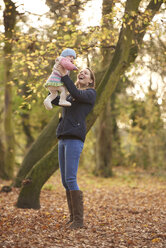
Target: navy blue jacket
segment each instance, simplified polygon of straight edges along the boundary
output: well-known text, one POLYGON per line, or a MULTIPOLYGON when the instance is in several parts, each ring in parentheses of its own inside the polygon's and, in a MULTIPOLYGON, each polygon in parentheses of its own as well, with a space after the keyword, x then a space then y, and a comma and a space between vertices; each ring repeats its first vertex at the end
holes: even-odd
MULTIPOLYGON (((56 133, 58 139, 69 139, 67 138, 79 139, 83 141, 84 142, 85 141, 86 131, 86 125, 85 121, 87 116, 94 106, 96 97, 96 92, 94 89, 90 88, 85 90, 81 90, 77 89, 73 82, 69 77, 68 74, 61 79, 70 94, 67 98, 67 101, 71 102, 72 105, 69 107, 63 107, 62 118, 61 117, 57 128, 56 133)), ((52 101, 53 104, 58 105, 60 96, 59 98, 59 96, 52 101)))

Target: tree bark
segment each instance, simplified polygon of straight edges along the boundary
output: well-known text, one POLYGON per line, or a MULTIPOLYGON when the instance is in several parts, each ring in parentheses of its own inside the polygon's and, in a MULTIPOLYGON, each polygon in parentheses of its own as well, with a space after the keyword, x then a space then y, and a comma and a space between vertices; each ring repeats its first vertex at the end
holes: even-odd
POLYGON ((112 131, 111 111, 111 107, 110 98, 105 108, 102 112, 97 121, 98 122, 97 124, 96 137, 97 135, 96 142, 96 166, 94 170, 94 174, 97 176, 107 177, 111 177, 112 175, 112 168, 111 164, 112 158, 112 140, 113 136, 112 131))
POLYGON ((0 160, 1 158, 0 163, 0 178, 5 179, 9 178, 8 177, 6 174, 5 169, 4 154, 5 152, 4 145, 1 139, 0 140, 0 160))
POLYGON ((44 184, 54 172, 58 169, 59 165, 58 160, 58 146, 56 145, 53 149, 52 151, 51 151, 38 162, 33 168, 33 173, 31 170, 30 172, 22 183, 23 187, 22 187, 17 201, 16 206, 20 208, 28 208, 39 209, 40 207, 40 193, 41 189, 44 184))
MULTIPOLYGON (((127 0, 125 12, 129 16, 126 20, 127 23, 129 18, 134 18, 127 13, 131 13, 135 12, 135 19, 132 25, 132 30, 130 25, 123 25, 119 36, 119 40, 112 60, 109 67, 102 80, 97 90, 97 100, 94 109, 87 119, 87 131, 91 128, 97 117, 102 111, 105 107, 118 82, 120 77, 124 72, 130 65, 130 63, 134 61, 137 56, 138 47, 138 43, 134 45, 134 51, 133 48, 132 41, 135 35, 135 27, 137 19, 138 11, 138 7, 141 0, 134 1, 132 0, 127 0)), ((45 167, 48 162, 50 171, 49 175, 50 177, 55 170, 55 166, 58 162, 55 160, 55 148, 51 151, 40 161, 33 167, 33 164, 31 164, 31 168, 32 168, 27 177, 31 178, 31 182, 36 190, 33 196, 39 203, 39 198, 41 189, 43 185, 48 179, 48 171, 45 175, 46 170, 43 164, 43 159, 45 167), (38 174, 42 175, 42 182, 39 184, 40 176, 38 176, 37 172, 41 172, 38 174)), ((24 200, 25 199, 24 195, 30 195, 25 205, 29 208, 35 208, 34 203, 31 196, 33 191, 32 187, 26 187, 26 185, 23 185, 18 199, 17 206, 21 208, 25 207, 24 200)), ((158 10, 163 1, 158 2, 158 0, 154 6, 156 11, 153 11, 153 16, 151 14, 151 20, 154 15, 158 10)), ((48 138, 46 132, 44 132, 43 138, 46 142, 48 138)), ((48 150, 44 143, 45 148, 43 148, 44 151, 43 156, 48 150)), ((141 32, 142 39, 138 39, 141 44, 143 38, 142 34, 141 32)), ((57 122, 54 122, 54 129, 57 124, 57 122)), ((36 149, 41 146, 38 142, 38 146, 36 146, 36 149)), ((53 127, 52 129, 52 135, 54 134, 53 127)), ((41 158, 41 154, 38 154, 38 157, 41 158)), ((51 144, 55 144, 54 140, 51 144)), ((31 157, 31 153, 27 156, 31 157)), ((37 156, 35 157, 36 161, 37 161, 37 156)))
POLYGON ((28 113, 22 113, 20 114, 21 116, 22 124, 24 133, 26 137, 26 148, 29 148, 34 141, 34 139, 31 133, 30 122, 30 114, 28 113))
POLYGON ((10 71, 12 64, 11 58, 12 54, 12 39, 16 22, 16 13, 17 15, 15 4, 10 0, 5 0, 4 3, 5 3, 4 18, 5 35, 4 56, 4 73, 5 95, 4 116, 4 120, 5 142, 5 154, 4 159, 5 167, 5 171, 7 178, 5 179, 9 179, 13 178, 14 169, 15 157, 15 152, 14 131, 13 127, 12 110, 12 87, 10 83, 11 79, 11 75, 10 71))

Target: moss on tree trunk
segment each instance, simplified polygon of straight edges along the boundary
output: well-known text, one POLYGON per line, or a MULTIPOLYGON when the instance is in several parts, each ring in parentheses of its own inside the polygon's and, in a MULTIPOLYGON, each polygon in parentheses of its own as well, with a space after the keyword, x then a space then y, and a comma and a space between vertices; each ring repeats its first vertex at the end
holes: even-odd
POLYGON ((23 181, 22 183, 22 187, 17 201, 16 206, 20 208, 28 208, 39 209, 40 207, 40 193, 41 189, 44 184, 49 178, 58 168, 58 145, 56 145, 54 149, 48 154, 41 159, 34 167, 23 181))

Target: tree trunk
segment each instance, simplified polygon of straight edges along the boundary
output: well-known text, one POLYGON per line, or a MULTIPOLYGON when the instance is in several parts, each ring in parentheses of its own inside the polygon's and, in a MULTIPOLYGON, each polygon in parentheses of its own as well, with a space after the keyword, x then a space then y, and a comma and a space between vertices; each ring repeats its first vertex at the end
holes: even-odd
POLYGON ((111 113, 111 104, 109 99, 107 105, 101 114, 98 119, 97 125, 96 136, 97 134, 96 145, 96 166, 94 172, 95 175, 104 177, 108 177, 112 176, 112 167, 111 163, 112 159, 112 132, 111 113))
POLYGON ((32 144, 34 141, 34 139, 31 133, 30 122, 30 118, 29 120, 30 116, 29 113, 22 113, 21 115, 23 130, 26 137, 26 148, 29 148, 32 144))
MULTIPOLYGON (((30 119, 30 109, 29 111, 27 105, 26 105, 22 107, 22 112, 20 112, 21 119, 22 123, 23 131, 25 135, 26 139, 26 149, 27 149, 31 146, 34 141, 34 139, 31 132, 30 119)), ((21 90, 21 96, 28 97, 31 95, 31 90, 29 86, 27 86, 26 79, 24 80, 25 82, 20 87, 18 84, 18 86, 21 90)), ((25 52, 33 53, 35 50, 36 49, 34 43, 31 43, 28 47, 27 51, 25 52)), ((32 76, 29 68, 26 68, 28 73, 28 78, 30 82, 32 77, 32 76)))
POLYGON ((3 143, 0 138, 0 178, 5 179, 6 179, 9 177, 6 175, 5 168, 4 155, 5 151, 3 143))
POLYGON ((32 174, 30 170, 30 172, 27 176, 25 180, 23 180, 22 184, 23 186, 20 192, 19 197, 17 201, 16 206, 20 208, 28 208, 39 209, 40 207, 40 193, 41 189, 44 184, 54 172, 58 169, 59 165, 58 160, 58 145, 56 145, 54 149, 45 156, 34 166, 32 174))
POLYGON ((109 177, 113 176, 113 172, 112 170, 113 166, 117 166, 123 163, 123 154, 121 150, 121 144, 118 126, 117 124, 117 120, 118 112, 116 108, 116 102, 115 102, 117 95, 121 90, 119 86, 120 86, 121 80, 120 80, 116 89, 109 100, 108 101, 107 105, 99 117, 97 122, 96 125, 96 142, 95 146, 96 150, 95 157, 96 155, 96 165, 93 171, 93 172, 96 176, 105 177, 109 177))
POLYGON ((4 159, 5 165, 5 171, 8 179, 12 179, 14 171, 15 155, 15 151, 14 132, 13 128, 12 109, 12 87, 10 83, 11 79, 11 75, 10 72, 12 64, 11 58, 12 54, 12 41, 13 33, 16 21, 16 8, 14 4, 11 0, 5 0, 4 3, 5 3, 4 18, 5 35, 4 58, 4 75, 5 93, 5 97, 4 116, 4 120, 5 142, 5 155, 4 159))
MULTIPOLYGON (((130 63, 134 61, 137 56, 138 47, 138 43, 133 46, 132 41, 135 35, 135 29, 136 19, 134 20, 132 30, 129 25, 124 25, 121 30, 118 43, 112 60, 109 67, 102 80, 97 90, 97 97, 96 104, 92 113, 88 116, 87 123, 88 131, 95 121, 97 117, 105 107, 117 84, 121 75, 123 75, 124 71, 130 66, 130 63)), ((55 158, 55 148, 48 154, 32 168, 33 165, 31 163, 31 170, 27 177, 32 178, 33 188, 24 186, 22 188, 18 199, 17 206, 21 208, 25 207, 24 201, 25 197, 23 196, 28 195, 29 197, 27 200, 26 205, 30 208, 34 208, 34 204, 32 204, 32 195, 39 203, 39 197, 42 186, 48 180, 48 171, 50 177, 55 170, 55 166, 58 162, 55 158), (37 172, 42 176, 42 180, 40 184, 36 183, 41 179, 37 172), (35 181, 33 181, 33 175, 36 175, 35 181), (49 168, 46 170, 47 163, 49 164, 49 168), (44 159, 44 165, 42 164, 44 159), (34 192, 34 187, 36 189, 34 192)), ((138 7, 141 0, 134 1, 132 0, 128 0, 126 6, 125 12, 131 19, 131 16, 127 14, 135 12, 136 17, 138 14, 138 7)), ((154 0, 152 6, 156 10, 151 12, 151 20, 153 17, 156 11, 157 12, 163 1, 158 2, 155 5, 154 0)), ((44 143, 45 149, 43 154, 38 154, 38 159, 45 155, 48 150, 44 143)), ((143 37, 141 32, 137 38, 141 44, 143 37), (142 38, 141 40, 140 35, 142 38)), ((54 121, 54 131, 52 128, 52 134, 49 132, 50 135, 53 135, 55 131, 55 127, 58 123, 54 121)), ((44 132, 43 138, 46 142, 48 138, 46 132, 44 132)), ((35 150, 41 146, 39 142, 37 147, 34 143, 35 150)), ((51 144, 55 144, 54 140, 51 144)), ((31 156, 29 153, 28 155, 30 158, 31 156)), ((37 155, 35 158, 37 162, 37 155)), ((38 208, 40 205, 38 203, 38 208)))

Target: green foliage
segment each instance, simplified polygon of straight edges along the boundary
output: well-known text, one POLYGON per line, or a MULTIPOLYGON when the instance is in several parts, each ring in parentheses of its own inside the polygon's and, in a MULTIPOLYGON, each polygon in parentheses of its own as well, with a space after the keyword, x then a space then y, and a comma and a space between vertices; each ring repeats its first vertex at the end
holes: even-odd
POLYGON ((123 129, 124 135, 122 136, 123 144, 123 148, 126 160, 127 163, 131 165, 145 167, 143 168, 164 166, 166 153, 164 148, 165 144, 164 140, 165 134, 163 122, 161 116, 159 104, 155 104, 154 99, 152 100, 151 92, 147 92, 146 99, 141 101, 130 98, 128 104, 128 111, 126 114, 126 107, 124 107, 124 112, 125 116, 128 112, 128 116, 125 117, 128 119, 128 123, 123 129))

